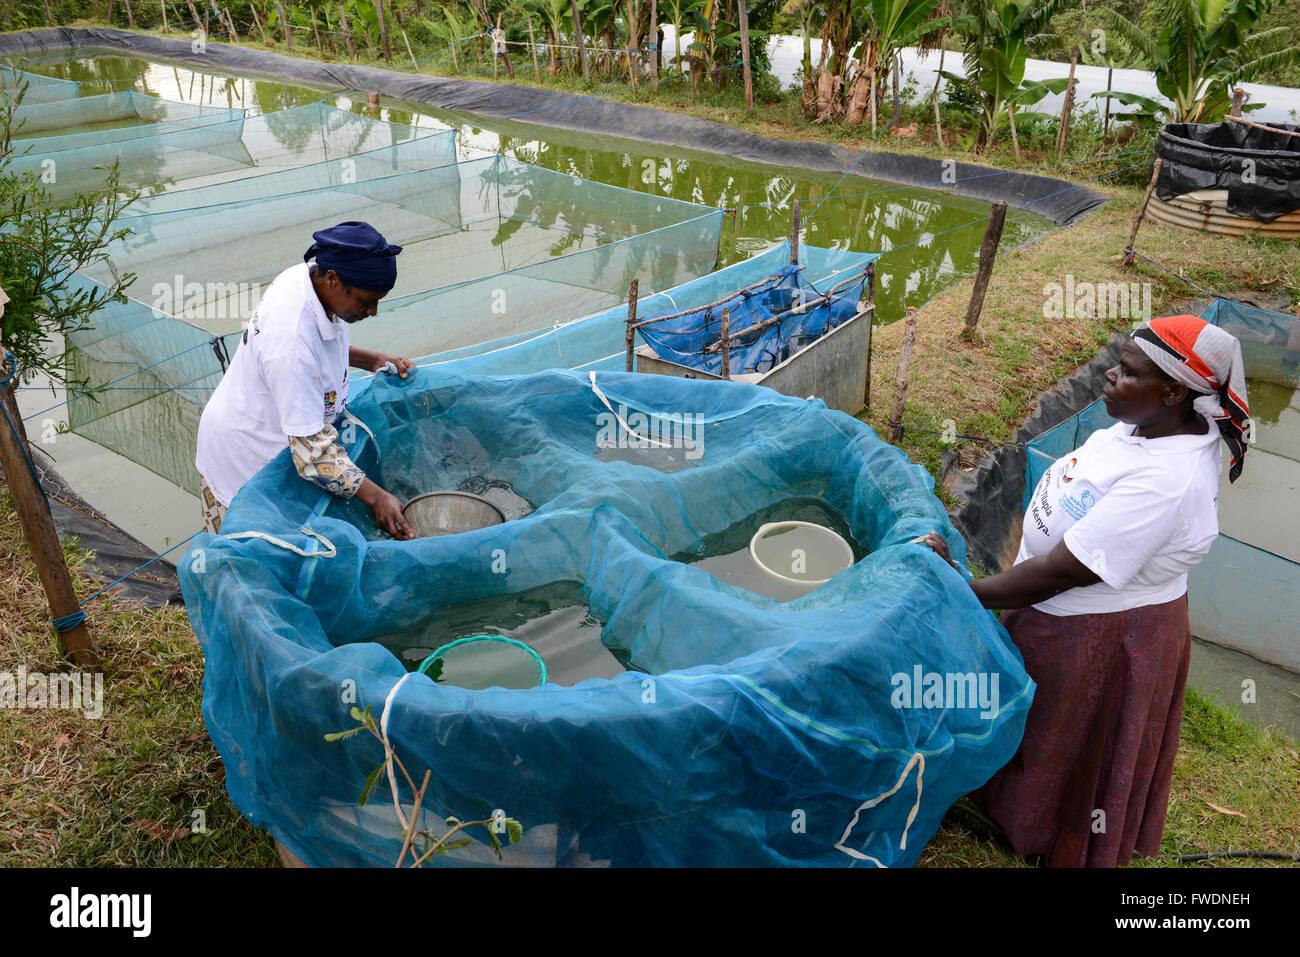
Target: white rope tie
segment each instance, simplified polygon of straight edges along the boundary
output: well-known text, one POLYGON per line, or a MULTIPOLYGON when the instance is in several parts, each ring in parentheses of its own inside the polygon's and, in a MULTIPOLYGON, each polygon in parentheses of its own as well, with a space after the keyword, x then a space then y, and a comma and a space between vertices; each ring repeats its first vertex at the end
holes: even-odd
POLYGON ((386 698, 381 716, 380 727, 381 734, 385 748, 385 763, 394 805, 397 816, 404 832, 409 828, 409 823, 400 806, 398 785, 393 767, 392 750, 388 738, 388 725, 392 705, 399 689, 405 681, 417 672, 406 672, 392 687, 386 698))
POLYGON ((671 448, 673 443, 656 440, 647 436, 643 436, 631 428, 627 423, 613 408, 608 399, 596 384, 596 372, 592 370, 589 374, 591 388, 595 394, 616 419, 630 435, 635 435, 639 441, 645 443, 663 448, 671 448))
POLYGON ((260 531, 249 531, 226 534, 218 537, 230 539, 259 539, 292 552, 302 557, 309 557, 332 558, 337 556, 337 549, 332 542, 320 534, 302 526, 298 531, 315 539, 326 546, 326 551, 319 551, 307 552, 290 543, 260 531))
POLYGON ((917 751, 908 762, 896 784, 889 790, 861 804, 857 809, 838 842, 833 847, 859 860, 870 861, 880 867, 885 866, 876 858, 845 846, 844 843, 858 823, 861 812, 876 806, 899 791, 914 766, 918 766, 916 800, 908 816, 902 834, 899 846, 900 850, 906 850, 907 834, 919 811, 923 787, 924 755, 917 751))

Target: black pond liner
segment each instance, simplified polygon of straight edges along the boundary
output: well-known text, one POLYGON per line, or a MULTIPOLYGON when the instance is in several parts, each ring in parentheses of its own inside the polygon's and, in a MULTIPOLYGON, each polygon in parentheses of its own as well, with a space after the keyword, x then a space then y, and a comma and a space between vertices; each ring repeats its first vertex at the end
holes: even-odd
POLYGON ((1058 225, 1068 225, 1102 205, 1107 198, 1096 190, 1051 177, 1022 172, 1003 171, 968 163, 955 163, 955 183, 944 186, 944 160, 871 151, 863 152, 828 143, 778 140, 741 131, 723 124, 597 97, 487 81, 441 78, 348 64, 323 63, 208 40, 202 52, 194 52, 188 39, 172 39, 114 29, 58 27, 0 35, 0 56, 86 50, 132 54, 146 58, 179 62, 201 70, 258 75, 315 87, 372 92, 417 103, 493 118, 519 118, 519 122, 724 155, 733 159, 841 175, 851 168, 857 175, 1024 208, 1058 225))
MULTIPOLYGON (((1155 152, 1162 162, 1155 192, 1160 199, 1166 201, 1193 191, 1209 189, 1226 189, 1228 213, 1267 223, 1300 208, 1300 138, 1239 123, 1226 122, 1211 124, 1191 123, 1169 124, 1157 136, 1155 152)), ((1275 123, 1270 126, 1293 133, 1300 132, 1299 125, 1275 123)))

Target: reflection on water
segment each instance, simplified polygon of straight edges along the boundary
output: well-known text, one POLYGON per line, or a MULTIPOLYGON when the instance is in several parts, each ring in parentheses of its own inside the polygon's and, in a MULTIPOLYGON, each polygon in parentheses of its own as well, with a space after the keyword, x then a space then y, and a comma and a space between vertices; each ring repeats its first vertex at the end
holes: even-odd
POLYGON ((1242 474, 1236 483, 1230 483, 1227 476, 1226 453, 1219 496, 1219 521, 1221 533, 1294 562, 1300 562, 1300 511, 1295 504, 1300 498, 1300 399, 1294 387, 1247 379, 1247 392, 1252 418, 1256 426, 1254 442, 1249 445, 1242 474))
MULTIPOLYGON (((749 549, 751 539, 763 524, 792 521, 808 522, 830 529, 846 541, 852 550, 854 563, 867 555, 867 551, 854 537, 844 516, 819 499, 793 498, 776 503, 737 522, 721 532, 706 537, 693 549, 672 556, 672 560, 691 564, 734 586, 785 602, 807 595, 820 586, 785 581, 770 574, 754 562, 749 549)), ((843 568, 838 548, 828 547, 825 538, 800 532, 790 533, 791 548, 800 548, 804 554, 800 556, 793 555, 788 577, 815 578, 832 576, 815 574, 818 570, 837 571, 843 568)))
MULTIPOLYGON (((612 678, 625 669, 601 640, 603 623, 591 614, 576 583, 561 582, 509 595, 491 597, 439 608, 428 617, 404 630, 373 639, 391 650, 411 670, 417 669, 426 657, 443 646, 462 637, 485 634, 508 636, 526 644, 544 660, 550 684, 571 685, 590 678, 612 678)), ((537 684, 537 667, 527 652, 502 642, 473 642, 453 650, 443 662, 443 681, 463 687, 531 687, 537 684)))

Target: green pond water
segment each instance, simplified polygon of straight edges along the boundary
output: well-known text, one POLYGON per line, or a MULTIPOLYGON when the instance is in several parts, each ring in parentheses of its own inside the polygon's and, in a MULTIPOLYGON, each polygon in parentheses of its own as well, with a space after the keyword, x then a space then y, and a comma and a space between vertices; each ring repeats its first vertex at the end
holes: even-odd
MULTIPOLYGON (((28 66, 33 71, 80 81, 85 96, 127 88, 173 100, 269 112, 326 98, 338 107, 400 123, 458 128, 463 156, 499 152, 538 166, 619 187, 737 211, 723 220, 718 267, 741 261, 789 236, 793 200, 802 202, 805 227, 802 241, 813 245, 870 252, 904 248, 880 260, 877 273, 877 321, 891 321, 974 270, 989 204, 977 200, 854 176, 846 177, 735 161, 723 156, 570 132, 543 123, 478 118, 417 104, 382 98, 379 111, 370 111, 361 93, 329 96, 328 92, 258 79, 206 73, 116 54, 45 61, 28 66)), ((1009 210, 1002 243, 1006 249, 1034 240, 1052 228, 1050 222, 1028 210, 1009 210)))

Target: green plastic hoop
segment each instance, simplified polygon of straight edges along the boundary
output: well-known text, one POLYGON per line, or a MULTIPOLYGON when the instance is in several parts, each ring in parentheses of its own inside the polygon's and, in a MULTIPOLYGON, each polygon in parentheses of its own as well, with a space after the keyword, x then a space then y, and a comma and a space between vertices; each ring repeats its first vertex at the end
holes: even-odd
POLYGON ((547 670, 544 661, 538 652, 527 644, 509 636, 480 634, 459 638, 438 648, 426 657, 421 663, 418 669, 419 673, 427 675, 427 668, 432 665, 433 661, 449 650, 465 644, 481 641, 493 641, 509 644, 525 650, 536 662, 540 676, 538 687, 546 684, 548 680, 547 670))

